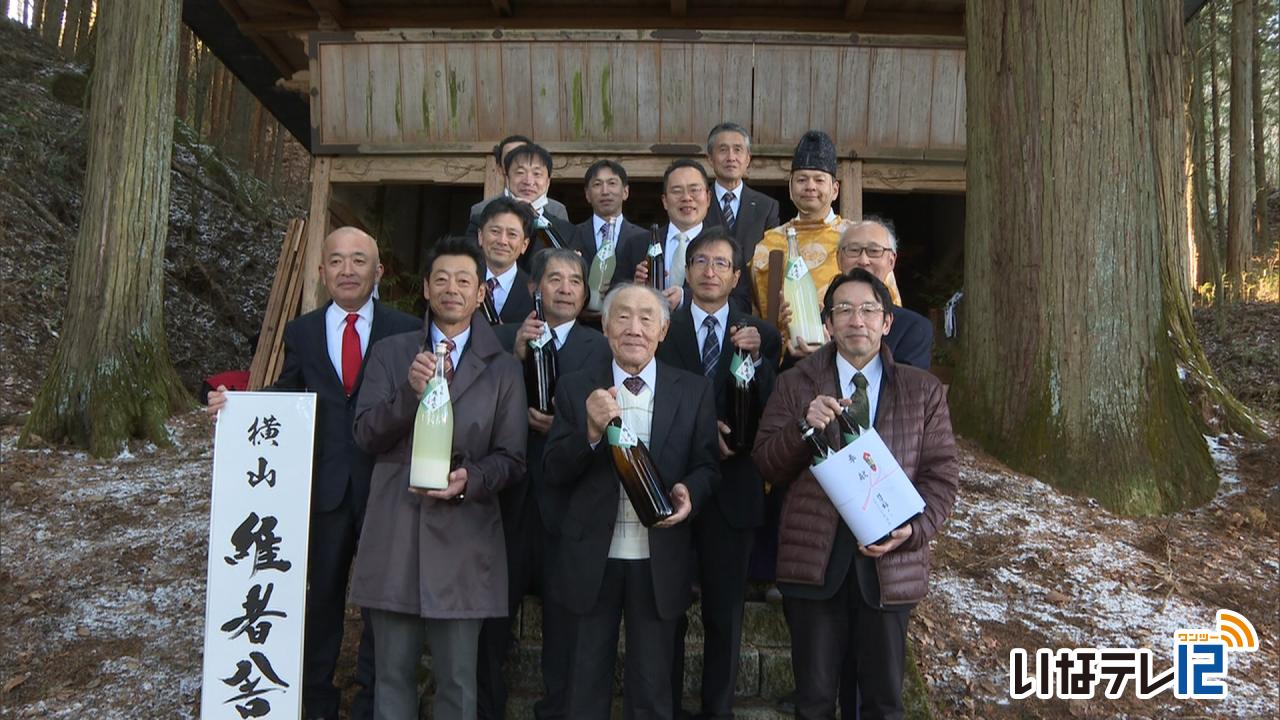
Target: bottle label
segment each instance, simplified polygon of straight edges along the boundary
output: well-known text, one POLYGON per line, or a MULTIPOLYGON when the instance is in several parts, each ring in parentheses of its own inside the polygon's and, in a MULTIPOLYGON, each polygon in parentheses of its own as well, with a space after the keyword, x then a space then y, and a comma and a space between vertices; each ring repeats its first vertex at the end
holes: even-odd
POLYGON ((602 245, 597 254, 597 260, 602 269, 604 267, 604 263, 614 255, 614 243, 611 241, 607 241, 602 245))
POLYGON ((649 246, 648 253, 648 257, 655 257, 661 255, 663 251, 662 245, 658 243, 653 243, 649 246))
POLYGON ((607 427, 607 435, 609 444, 614 446, 627 448, 634 447, 638 444, 638 439, 634 432, 629 429, 625 425, 620 427, 611 425, 607 427))
POLYGON ((428 411, 434 411, 439 409, 445 405, 450 401, 447 383, 443 381, 436 381, 433 379, 421 401, 422 407, 428 411))
POLYGON ((543 322, 543 330, 540 336, 529 341, 529 347, 535 350, 539 350, 552 340, 552 332, 549 323, 543 322))
POLYGON ((742 353, 735 353, 731 361, 731 373, 740 384, 745 385, 751 382, 755 374, 755 369, 754 362, 746 359, 742 353))
POLYGON ((533 224, 536 229, 544 229, 551 226, 551 222, 541 215, 536 216, 533 224))
POLYGON ((793 280, 798 280, 805 276, 808 272, 808 267, 803 257, 796 257, 789 262, 787 267, 786 278, 793 280))

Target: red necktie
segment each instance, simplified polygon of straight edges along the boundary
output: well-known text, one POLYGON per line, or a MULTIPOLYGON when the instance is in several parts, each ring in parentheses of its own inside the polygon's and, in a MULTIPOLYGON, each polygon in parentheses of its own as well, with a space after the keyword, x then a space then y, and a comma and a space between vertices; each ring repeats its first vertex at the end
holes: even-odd
POLYGON ((349 397, 354 391, 361 366, 362 358, 360 338, 356 328, 356 322, 359 317, 358 313, 348 313, 346 320, 346 327, 343 334, 341 355, 343 384, 346 393, 349 397))
POLYGON ((452 358, 452 354, 456 346, 455 342, 451 339, 445 338, 444 343, 446 344, 447 350, 445 357, 445 364, 444 371, 446 382, 451 382, 454 374, 454 368, 452 358))

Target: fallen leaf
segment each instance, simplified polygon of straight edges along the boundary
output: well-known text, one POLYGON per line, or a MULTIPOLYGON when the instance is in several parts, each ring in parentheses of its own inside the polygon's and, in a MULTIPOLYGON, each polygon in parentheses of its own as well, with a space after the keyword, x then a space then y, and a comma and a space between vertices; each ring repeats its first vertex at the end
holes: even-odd
POLYGON ((1045 600, 1056 605, 1061 605, 1067 602, 1070 598, 1066 595, 1056 590, 1049 590, 1045 597, 1045 600))
POLYGON ((24 673, 8 680, 3 687, 3 692, 6 694, 10 692, 27 681, 30 677, 30 673, 24 673))

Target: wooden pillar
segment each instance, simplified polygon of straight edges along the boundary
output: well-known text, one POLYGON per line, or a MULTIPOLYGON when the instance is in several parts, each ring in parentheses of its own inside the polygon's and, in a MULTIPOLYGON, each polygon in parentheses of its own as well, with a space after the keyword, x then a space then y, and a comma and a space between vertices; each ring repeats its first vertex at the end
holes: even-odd
POLYGON ((332 159, 328 157, 313 157, 311 196, 309 214, 306 229, 307 234, 301 271, 302 275, 302 303, 300 312, 305 313, 315 309, 328 300, 327 291, 319 281, 318 269, 322 261, 323 242, 329 231, 329 204, 331 195, 330 172, 332 159))
POLYGON ((492 155, 485 161, 485 171, 483 191, 483 197, 485 200, 501 193, 505 186, 505 179, 502 173, 492 160, 492 155))
POLYGON ((853 220, 861 220, 863 216, 863 204, 862 193, 863 189, 862 176, 862 168, 863 160, 840 161, 840 179, 839 214, 842 218, 853 220))

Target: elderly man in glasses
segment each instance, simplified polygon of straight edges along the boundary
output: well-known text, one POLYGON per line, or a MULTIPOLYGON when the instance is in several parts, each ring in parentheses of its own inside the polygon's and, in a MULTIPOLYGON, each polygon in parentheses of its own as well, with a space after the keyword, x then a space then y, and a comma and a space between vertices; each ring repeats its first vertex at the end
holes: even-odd
MULTIPOLYGON (((838 265, 840 273, 845 274, 855 267, 865 269, 891 288, 890 279, 896 263, 898 240, 886 223, 876 220, 865 220, 851 224, 841 235, 838 245, 838 265)), ((924 316, 901 307, 901 300, 893 296, 892 325, 882 338, 896 362, 924 369, 930 368, 933 341, 932 325, 924 316)))

